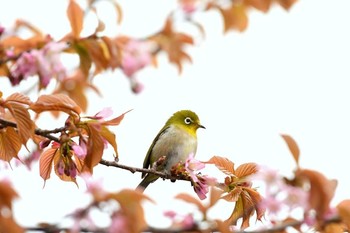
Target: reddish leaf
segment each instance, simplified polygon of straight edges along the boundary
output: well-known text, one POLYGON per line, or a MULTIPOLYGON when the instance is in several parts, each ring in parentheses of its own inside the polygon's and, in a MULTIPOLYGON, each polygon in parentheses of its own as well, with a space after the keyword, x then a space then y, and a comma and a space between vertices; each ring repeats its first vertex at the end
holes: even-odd
POLYGON ((113 1, 113 5, 114 4, 117 15, 117 23, 120 24, 122 20, 123 16, 123 12, 121 7, 119 3, 117 1, 113 1))
POLYGON ((242 190, 242 188, 241 187, 237 187, 233 189, 228 193, 221 198, 229 202, 236 202, 239 198, 241 194, 242 190))
POLYGON ((106 36, 104 36, 100 38, 102 39, 104 43, 108 50, 109 51, 105 51, 104 49, 104 53, 108 53, 109 61, 109 66, 113 69, 114 69, 120 66, 121 62, 121 53, 116 44, 114 41, 110 40, 112 39, 106 36))
POLYGON ((110 131, 107 127, 103 126, 102 125, 102 130, 100 132, 101 137, 103 138, 113 147, 115 155, 115 158, 118 159, 118 153, 116 139, 115 134, 110 131))
POLYGON ((14 93, 12 94, 6 98, 7 103, 8 101, 12 101, 23 104, 28 105, 30 105, 32 103, 29 98, 29 97, 21 93, 14 93))
POLYGON ((0 180, 0 209, 4 207, 6 207, 12 210, 12 201, 17 198, 18 198, 18 194, 17 193, 13 188, 11 184, 8 180, 4 179, 2 180, 0 180))
POLYGON ((300 151, 298 146, 294 139, 291 136, 283 134, 281 135, 285 142, 286 142, 289 149, 292 154, 295 161, 298 166, 299 166, 299 161, 300 151))
POLYGON ((248 23, 248 19, 246 11, 246 6, 243 4, 239 3, 237 4, 232 4, 231 7, 227 8, 228 9, 219 8, 220 11, 222 15, 224 22, 224 31, 225 33, 233 29, 237 30, 241 32, 245 30, 247 27, 248 23))
POLYGON ((191 58, 184 50, 184 46, 187 44, 193 44, 193 38, 186 34, 177 32, 173 30, 173 23, 171 18, 169 17, 166 21, 162 31, 149 39, 156 41, 162 50, 164 50, 168 55, 169 61, 177 66, 180 74, 182 70, 182 63, 186 60, 192 62, 191 58))
POLYGON ((131 111, 132 111, 132 109, 127 111, 126 112, 117 117, 107 121, 103 122, 104 125, 116 126, 120 124, 120 123, 123 119, 125 115, 126 114, 130 112, 131 111))
POLYGON ((214 156, 208 161, 204 163, 211 164, 213 164, 220 170, 227 175, 235 175, 234 163, 228 159, 223 157, 218 156, 214 156))
POLYGON ((81 108, 70 98, 66 95, 62 94, 54 94, 52 95, 43 95, 39 97, 37 101, 30 106, 31 109, 37 113, 40 113, 44 111, 61 111, 65 112, 70 115, 73 116, 79 115, 81 112, 81 108))
POLYGON ((254 163, 246 163, 237 167, 236 172, 235 170, 235 175, 240 178, 242 178, 256 173, 257 171, 258 173, 258 165, 254 163))
POLYGON ((217 220, 213 220, 215 221, 217 226, 218 232, 225 233, 232 233, 231 228, 231 224, 227 223, 229 222, 224 222, 224 221, 216 219, 217 220))
POLYGON ((147 226, 142 205, 141 205, 143 200, 147 200, 153 202, 150 198, 139 192, 134 190, 125 189, 120 192, 108 195, 107 198, 116 200, 119 204, 121 209, 121 213, 123 213, 128 221, 126 223, 126 229, 122 229, 128 232, 141 232, 145 230, 147 226))
POLYGON ((277 1, 284 9, 289 10, 292 6, 293 4, 297 2, 297 0, 277 0, 277 1))
POLYGON ((342 221, 347 227, 347 229, 350 229, 350 199, 348 199, 340 202, 337 206, 338 213, 342 221))
POLYGON ((79 38, 81 32, 83 27, 83 22, 84 12, 76 2, 75 0, 70 0, 67 10, 67 14, 71 27, 74 38, 79 38))
POLYGON ((231 214, 229 218, 226 220, 224 221, 230 225, 236 225, 239 218, 241 218, 243 215, 244 208, 243 201, 240 195, 239 197, 235 203, 235 205, 234 209, 231 214))
POLYGON ((193 204, 204 214, 206 214, 207 209, 199 200, 188 194, 184 193, 181 193, 177 195, 176 194, 175 198, 178 199, 182 200, 188 203, 193 204))
POLYGON ((18 93, 14 93, 5 99, 7 100, 2 103, 2 106, 8 109, 13 118, 17 125, 18 133, 21 139, 21 143, 25 145, 29 138, 30 138, 34 135, 34 131, 35 127, 34 123, 31 119, 27 106, 31 104, 31 103, 30 99, 26 96, 22 94, 18 93))
POLYGON ((10 127, 7 127, 7 128, 0 130, 0 159, 9 162, 12 158, 16 158, 19 159, 18 157, 18 153, 21 148, 22 143, 21 142, 17 133, 14 128, 10 127))
POLYGON ((324 175, 319 172, 311 170, 305 169, 297 170, 295 175, 297 179, 303 180, 306 179, 310 184, 309 198, 309 202, 310 208, 315 210, 317 215, 317 219, 322 220, 324 216, 327 212, 329 208, 330 203, 334 195, 337 183, 335 180, 331 180, 327 179, 324 175))
POLYGON ((23 106, 23 105, 16 102, 12 102, 7 103, 7 106, 11 114, 16 122, 19 136, 20 136, 22 144, 24 144, 25 145, 28 140, 29 139, 34 135, 35 125, 33 121, 32 121, 29 113, 27 107, 23 106))
POLYGON ((45 181, 50 178, 51 170, 52 172, 52 167, 54 159, 55 156, 59 156, 57 152, 59 151, 59 149, 49 148, 41 154, 39 162, 39 165, 40 175, 44 180, 45 181))
POLYGON ((95 74, 99 73, 103 70, 109 67, 109 57, 107 57, 104 49, 103 48, 104 42, 102 41, 103 40, 99 41, 96 39, 91 38, 80 41, 80 46, 84 47, 88 53, 88 55, 94 64, 95 66, 95 74))
POLYGON ((35 36, 36 35, 43 37, 43 33, 36 27, 28 21, 26 21, 22 19, 17 19, 15 22, 15 30, 18 30, 20 28, 25 28, 32 32, 35 36))
POLYGON ((272 1, 273 0, 244 0, 244 2, 247 6, 251 6, 263 12, 267 12, 270 8, 272 1))
POLYGON ((74 155, 74 159, 78 172, 81 172, 84 166, 84 162, 81 158, 80 160, 76 155, 74 155))
POLYGON ((213 206, 217 203, 218 200, 220 200, 223 193, 224 192, 220 189, 213 187, 211 187, 210 192, 210 199, 208 207, 209 208, 213 206))
POLYGON ((87 154, 84 160, 84 164, 83 171, 85 171, 91 173, 93 172, 93 167, 97 165, 100 161, 102 157, 104 148, 104 144, 101 135, 100 137, 101 129, 101 125, 98 123, 91 122, 87 124, 88 130, 89 139, 87 145, 87 154))
POLYGON ((16 222, 12 216, 6 216, 0 215, 0 232, 3 233, 7 232, 14 233, 23 233, 25 232, 23 228, 19 225, 16 222))
POLYGON ((0 232, 23 233, 24 231, 15 221, 12 216, 12 204, 14 200, 14 199, 18 198, 18 194, 17 193, 13 188, 11 184, 8 180, 4 179, 0 181, 0 211, 5 210, 1 215, 0 213, 0 232))
POLYGON ((9 77, 10 75, 10 71, 8 66, 6 65, 8 64, 0 64, 0 77, 4 76, 5 77, 9 77))
POLYGON ((346 232, 344 228, 344 225, 341 223, 328 223, 325 227, 324 225, 324 229, 322 229, 322 233, 342 233, 346 232))
POLYGON ((238 220, 242 218, 241 228, 245 228, 249 227, 249 222, 251 217, 256 213, 256 216, 257 220, 261 220, 265 212, 265 210, 259 207, 259 203, 261 202, 262 198, 259 193, 255 190, 251 188, 245 187, 236 187, 237 191, 235 191, 236 195, 239 194, 239 196, 236 202, 235 207, 231 215, 226 221, 228 223, 236 225, 238 220))
POLYGON ((260 204, 262 200, 262 197, 259 192, 258 192, 254 189, 245 187, 244 190, 246 191, 247 195, 251 201, 252 207, 254 208, 253 211, 254 212, 255 210, 256 214, 256 219, 260 221, 263 217, 265 213, 265 208, 262 208, 260 204))
POLYGON ((43 43, 46 43, 45 38, 40 35, 35 35, 27 39, 23 39, 19 37, 15 36, 10 36, 5 38, 1 40, 1 45, 5 48, 12 48, 15 55, 19 55, 21 53, 37 47, 39 45, 43 43))

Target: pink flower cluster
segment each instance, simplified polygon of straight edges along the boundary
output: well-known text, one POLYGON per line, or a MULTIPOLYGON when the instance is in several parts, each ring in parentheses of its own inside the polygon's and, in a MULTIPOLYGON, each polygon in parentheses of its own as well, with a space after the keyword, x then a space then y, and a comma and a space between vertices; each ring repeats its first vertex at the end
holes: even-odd
POLYGON ((175 212, 175 211, 170 210, 164 212, 164 216, 169 218, 172 222, 172 226, 174 227, 178 227, 181 229, 189 229, 193 228, 196 224, 196 222, 195 222, 192 214, 190 214, 182 215, 175 212))
POLYGON ((34 75, 38 75, 39 77, 41 87, 45 87, 49 84, 50 80, 54 77, 61 81, 66 75, 66 69, 62 64, 60 58, 60 54, 63 50, 67 48, 67 44, 63 42, 48 42, 43 48, 39 49, 34 49, 28 52, 23 52, 11 68, 11 73, 12 77, 11 79, 12 85, 18 85, 22 80, 34 75))
POLYGON ((262 181, 265 185, 265 197, 260 204, 262 208, 266 209, 270 214, 271 219, 275 219, 279 217, 287 217, 282 214, 287 214, 298 208, 299 208, 305 211, 308 210, 308 201, 309 195, 307 191, 300 187, 293 186, 286 184, 283 178, 277 171, 270 168, 264 167, 260 167, 259 172, 251 177, 251 180, 257 181, 258 180, 262 181))
POLYGON ((123 49, 122 62, 122 70, 127 77, 129 77, 130 81, 131 87, 134 93, 138 93, 143 90, 143 86, 134 76, 135 73, 151 63, 152 56, 151 51, 151 46, 150 42, 143 41, 137 40, 129 40, 125 45, 123 49))
POLYGON ((199 175, 198 176, 197 171, 203 169, 205 166, 205 164, 195 159, 193 153, 191 153, 185 163, 185 168, 192 180, 192 185, 193 183, 194 190, 200 199, 202 200, 206 198, 206 195, 209 191, 209 186, 215 183, 217 179, 203 175, 199 175))
POLYGON ((179 5, 183 12, 187 14, 191 14, 195 12, 196 10, 197 12, 199 1, 197 0, 179 0, 179 5))
MULTIPOLYGON (((98 229, 97 224, 96 218, 92 217, 92 211, 97 211, 95 210, 100 209, 102 214, 104 209, 99 207, 99 201, 103 200, 110 194, 103 188, 103 178, 95 179, 88 173, 82 173, 80 176, 84 181, 86 185, 86 192, 92 196, 96 202, 86 208, 78 209, 71 214, 72 219, 73 218, 74 222, 73 226, 70 228, 70 232, 75 233, 80 233, 82 228, 87 228, 93 230, 98 229)), ((125 215, 121 209, 114 209, 112 208, 107 211, 112 211, 109 213, 111 221, 105 232, 112 233, 129 233, 128 228, 130 224, 130 219, 125 215)))

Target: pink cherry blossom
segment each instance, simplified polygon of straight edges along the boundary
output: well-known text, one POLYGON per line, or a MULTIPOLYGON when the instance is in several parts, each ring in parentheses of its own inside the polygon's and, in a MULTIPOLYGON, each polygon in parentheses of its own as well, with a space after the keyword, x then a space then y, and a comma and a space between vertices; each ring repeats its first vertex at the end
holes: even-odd
POLYGON ((34 55, 32 53, 28 52, 24 52, 17 60, 11 71, 12 78, 11 81, 12 85, 18 85, 22 80, 28 78, 26 77, 32 76, 38 73, 38 69, 36 63, 36 59, 34 55))
POLYGON ((195 12, 198 8, 198 0, 179 0, 179 4, 181 9, 187 14, 191 14, 195 12))
POLYGON ((56 168, 58 173, 60 176, 64 175, 65 167, 64 163, 61 159, 57 164, 56 166, 58 167, 56 168))
POLYGON ((94 115, 96 116, 92 117, 94 119, 101 120, 105 119, 109 117, 113 114, 113 111, 111 107, 106 107, 108 108, 104 108, 96 114, 94 115))
POLYGON ((38 161, 40 157, 41 154, 42 153, 37 150, 34 151, 24 158, 22 159, 21 160, 28 169, 31 170, 34 163, 38 161))
POLYGON ((73 226, 71 227, 69 232, 74 233, 81 233, 82 223, 84 223, 84 227, 88 227, 91 231, 92 230, 96 229, 96 226, 92 217, 91 216, 89 211, 85 211, 87 210, 84 208, 78 208, 71 214, 70 215, 74 220, 73 226))
POLYGON ((188 158, 185 163, 185 167, 186 171, 187 171, 194 182, 198 182, 197 174, 195 172, 204 168, 205 166, 205 164, 199 161, 194 158, 194 153, 191 153, 188 157, 188 158))
POLYGON ((208 185, 207 185, 203 182, 195 182, 194 186, 194 190, 199 198, 202 200, 204 200, 207 196, 205 195, 209 192, 209 188, 208 185))
POLYGON ((112 218, 112 222, 108 229, 108 233, 128 233, 128 218, 122 214, 118 212, 117 212, 113 214, 112 218))
POLYGON ((167 217, 172 221, 172 225, 178 227, 179 227, 182 229, 189 229, 193 227, 196 223, 195 222, 192 214, 188 214, 184 215, 177 213, 174 211, 170 210, 164 212, 163 215, 167 217))
POLYGON ((75 155, 80 159, 84 159, 87 153, 87 148, 85 143, 84 143, 81 145, 74 144, 72 147, 73 150, 75 155))
POLYGON ((12 80, 11 81, 13 85, 17 85, 22 80, 34 75, 39 75, 40 85, 45 88, 53 77, 54 77, 61 81, 66 75, 66 69, 62 64, 60 58, 60 53, 67 47, 66 43, 60 42, 49 42, 41 49, 34 49, 28 52, 22 53, 15 63, 11 69, 12 80))
POLYGON ((250 181, 263 181, 265 188, 265 197, 260 204, 264 208, 268 210, 273 217, 280 217, 282 213, 288 213, 292 212, 295 208, 302 208, 306 213, 309 209, 308 204, 308 200, 309 196, 308 191, 300 187, 289 185, 286 183, 282 175, 279 174, 276 170, 266 167, 260 167, 259 172, 255 174, 250 177, 250 181))
POLYGON ((209 187, 214 185, 217 181, 216 178, 210 177, 205 175, 203 176, 197 176, 198 181, 193 183, 194 190, 199 198, 202 200, 203 200, 207 197, 206 195, 209 191, 209 187))
POLYGON ((91 194, 95 197, 100 197, 105 195, 106 193, 106 192, 103 187, 103 181, 100 177, 100 179, 95 179, 90 175, 92 174, 88 173, 84 172, 85 173, 80 174, 80 176, 84 181, 86 185, 87 190, 86 191, 91 194))
POLYGON ((131 77, 138 71, 151 63, 151 48, 149 42, 142 41, 138 40, 129 40, 123 49, 122 62, 122 71, 129 77, 131 77))
POLYGON ((286 185, 283 189, 286 193, 287 194, 285 200, 284 198, 284 203, 291 209, 299 207, 304 207, 302 208, 306 210, 309 209, 308 198, 309 200, 309 193, 303 189, 299 187, 289 186, 286 185))
POLYGON ((278 216, 279 213, 284 209, 285 205, 282 200, 280 200, 274 196, 269 196, 265 198, 264 198, 260 204, 260 207, 267 210, 271 216, 278 216))

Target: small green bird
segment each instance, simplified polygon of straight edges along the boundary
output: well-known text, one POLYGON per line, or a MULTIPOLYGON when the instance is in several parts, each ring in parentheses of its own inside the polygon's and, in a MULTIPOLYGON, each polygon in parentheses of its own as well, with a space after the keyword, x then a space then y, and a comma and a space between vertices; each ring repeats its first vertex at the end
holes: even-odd
MULTIPOLYGON (((195 155, 197 148, 197 137, 196 133, 198 128, 205 128, 200 122, 197 114, 189 110, 180 110, 182 111, 175 112, 167 121, 153 141, 148 151, 144 160, 143 167, 144 168, 154 167, 154 164, 162 160, 161 164, 155 168, 156 170, 170 174, 172 167, 180 162, 185 162, 191 153, 195 155)), ((142 173, 143 180, 136 188, 142 191, 151 183, 157 180, 160 176, 148 173, 142 173)))

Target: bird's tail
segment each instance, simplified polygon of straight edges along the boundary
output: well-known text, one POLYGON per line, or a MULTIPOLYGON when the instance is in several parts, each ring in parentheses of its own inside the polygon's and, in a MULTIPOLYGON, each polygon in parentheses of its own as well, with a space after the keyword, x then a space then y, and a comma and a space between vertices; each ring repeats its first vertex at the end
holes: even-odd
POLYGON ((144 178, 136 188, 136 190, 138 190, 143 193, 146 188, 147 188, 150 183, 151 182, 147 182, 144 178))
POLYGON ((136 188, 136 190, 139 190, 140 192, 144 192, 144 191, 148 186, 151 182, 152 183, 159 178, 159 177, 152 174, 147 174, 144 178, 136 188))

